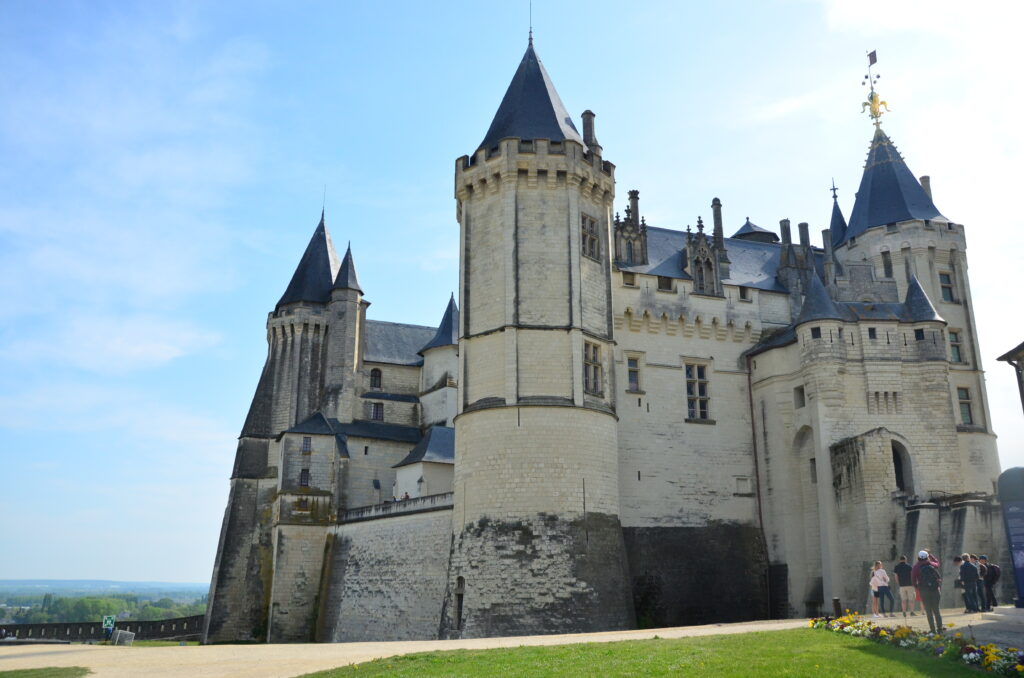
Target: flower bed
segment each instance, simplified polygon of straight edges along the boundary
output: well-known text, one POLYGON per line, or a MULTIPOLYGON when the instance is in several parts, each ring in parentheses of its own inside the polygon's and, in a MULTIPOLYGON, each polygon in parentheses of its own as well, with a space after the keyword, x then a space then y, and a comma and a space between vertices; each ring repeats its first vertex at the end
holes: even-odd
MULTIPOLYGON (((964 638, 961 633, 934 633, 918 631, 906 626, 885 627, 863 618, 856 612, 851 613, 847 609, 847 615, 840 617, 822 617, 810 619, 809 627, 866 638, 879 643, 915 650, 948 660, 955 661, 1001 676, 1024 676, 1024 651, 1017 648, 1000 648, 994 644, 978 645, 973 638, 964 638)), ((950 629, 954 624, 947 624, 950 629)))

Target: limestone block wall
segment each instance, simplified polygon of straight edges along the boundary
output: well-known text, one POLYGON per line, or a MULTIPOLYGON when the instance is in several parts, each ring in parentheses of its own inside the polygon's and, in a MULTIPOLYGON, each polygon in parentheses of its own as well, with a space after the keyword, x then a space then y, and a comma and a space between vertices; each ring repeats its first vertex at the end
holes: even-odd
POLYGON ((266 636, 273 554, 271 526, 271 513, 277 489, 277 478, 256 479, 250 478, 236 478, 231 481, 231 488, 225 514, 211 583, 203 636, 203 643, 263 640, 266 636))
POLYGON ((269 642, 310 642, 314 640, 320 581, 324 555, 324 546, 327 530, 325 526, 278 525, 274 531, 274 547, 273 580, 270 601, 268 637, 269 642))
POLYGON ((333 488, 338 460, 334 435, 310 435, 299 433, 285 433, 279 441, 274 443, 280 460, 280 490, 291 491, 300 489, 303 470, 307 471, 309 476, 308 487, 313 489, 328 490, 333 488), (303 439, 309 437, 311 447, 308 451, 303 451, 303 439))
POLYGON ((413 498, 452 492, 453 485, 454 465, 431 462, 420 462, 401 467, 396 470, 396 484, 395 497, 402 498, 406 492, 413 498))
POLYGON ((457 413, 458 399, 458 392, 456 386, 438 388, 429 392, 421 394, 420 401, 422 416, 422 426, 427 427, 434 425, 452 426, 457 413))
POLYGON ((342 510, 369 505, 391 500, 397 471, 392 467, 401 461, 414 446, 414 443, 361 438, 353 436, 348 438, 349 459, 343 461, 343 492, 339 502, 342 510), (374 488, 374 480, 379 480, 380 491, 374 488))
POLYGON ((445 593, 451 538, 452 510, 446 509, 334 526, 330 532, 317 640, 335 642, 437 639, 445 593))

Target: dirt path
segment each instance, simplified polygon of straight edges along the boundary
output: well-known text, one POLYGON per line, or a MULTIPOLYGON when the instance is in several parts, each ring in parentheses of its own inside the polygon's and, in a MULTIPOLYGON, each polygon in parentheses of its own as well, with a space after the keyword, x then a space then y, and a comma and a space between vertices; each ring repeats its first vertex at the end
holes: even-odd
MULTIPOLYGON (((0 671, 51 666, 86 666, 99 678, 152 677, 226 678, 240 676, 257 678, 288 677, 377 658, 424 651, 458 649, 479 649, 528 645, 548 645, 642 639, 655 637, 671 638, 777 630, 804 627, 807 620, 779 620, 633 631, 459 640, 321 644, 187 646, 183 647, 139 647, 135 648, 83 645, 0 647, 0 671)), ((1024 626, 999 621, 983 620, 981 615, 965 615, 956 611, 947 611, 948 619, 959 627, 970 623, 980 641, 1002 628, 1001 634, 1024 641, 1020 636, 1024 626)), ((909 619, 915 628, 925 621, 922 616, 909 619)), ((901 618, 885 621, 902 622, 901 618)))

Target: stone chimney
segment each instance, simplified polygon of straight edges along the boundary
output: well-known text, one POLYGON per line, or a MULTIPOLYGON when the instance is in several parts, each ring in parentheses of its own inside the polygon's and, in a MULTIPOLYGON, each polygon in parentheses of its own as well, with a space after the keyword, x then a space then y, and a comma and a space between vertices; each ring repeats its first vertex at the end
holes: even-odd
POLYGON ((583 139, 586 146, 595 154, 601 154, 602 148, 596 138, 594 122, 596 115, 589 109, 582 113, 583 129, 583 139))
POLYGON ((791 244, 791 240, 790 219, 784 219, 780 221, 780 227, 782 239, 782 245, 786 246, 791 244))
POLYGON ((716 196, 712 202, 711 206, 713 211, 713 234, 715 247, 723 248, 724 244, 724 238, 722 218, 722 203, 716 196))
POLYGON ((635 189, 628 192, 630 211, 630 215, 635 226, 639 227, 640 222, 639 203, 639 191, 635 189))
POLYGON ((801 246, 805 248, 810 248, 809 229, 809 224, 806 222, 802 222, 798 224, 800 243, 801 246))
POLYGON ((932 199, 932 192, 930 184, 930 176, 924 175, 919 178, 920 183, 925 192, 930 199, 932 199))

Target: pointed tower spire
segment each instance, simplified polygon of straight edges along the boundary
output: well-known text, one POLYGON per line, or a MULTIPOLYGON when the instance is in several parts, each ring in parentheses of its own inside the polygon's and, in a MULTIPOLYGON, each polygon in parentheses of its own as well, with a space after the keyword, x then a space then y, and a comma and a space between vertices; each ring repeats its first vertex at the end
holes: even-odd
POLYGON ((915 219, 923 220, 937 218, 944 218, 906 164, 894 145, 879 125, 875 131, 851 216, 844 238, 840 243, 857 236, 874 227, 915 219))
POLYGON ((841 320, 846 319, 841 311, 829 295, 824 285, 816 273, 809 275, 810 281, 798 318, 794 324, 799 325, 811 321, 828 319, 841 320))
POLYGON ((584 145, 581 137, 552 83, 543 65, 535 53, 531 36, 529 45, 486 134, 479 147, 491 149, 503 138, 538 139, 548 139, 552 141, 572 140, 584 145))
POLYGON ((832 248, 835 248, 845 240, 847 229, 847 224, 837 200, 837 189, 833 181, 831 190, 833 194, 833 207, 830 225, 831 241, 832 248))
POLYGON ((454 298, 454 293, 452 293, 444 314, 436 332, 433 338, 417 352, 421 355, 428 350, 434 348, 458 344, 459 336, 459 310, 454 298))
POLYGON ((357 291, 361 294, 364 293, 359 284, 351 250, 351 244, 349 243, 344 257, 333 284, 333 289, 351 289, 357 291))
POLYGON ((331 286, 339 267, 337 256, 325 224, 323 211, 321 219, 313 234, 284 294, 278 302, 277 307, 285 304, 301 302, 327 303, 330 299, 331 286))
POLYGON ((916 276, 912 276, 908 286, 906 297, 904 303, 905 319, 910 322, 922 322, 931 321, 946 322, 938 313, 916 276))

